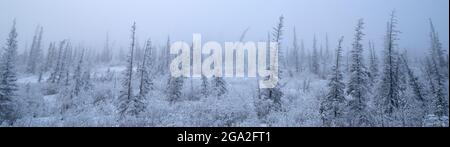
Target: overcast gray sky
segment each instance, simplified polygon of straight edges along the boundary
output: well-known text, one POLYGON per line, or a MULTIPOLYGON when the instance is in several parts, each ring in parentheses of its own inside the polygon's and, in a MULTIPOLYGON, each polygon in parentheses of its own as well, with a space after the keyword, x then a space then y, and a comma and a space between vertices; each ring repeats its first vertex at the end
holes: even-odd
POLYGON ((44 26, 44 39, 46 47, 50 41, 58 41, 64 39, 70 39, 77 44, 81 43, 88 47, 95 48, 101 48, 104 43, 106 33, 109 32, 111 40, 115 41, 116 47, 128 45, 130 25, 136 20, 138 29, 137 34, 142 43, 145 38, 150 37, 160 44, 164 44, 168 34, 174 40, 192 41, 192 33, 201 33, 204 40, 229 41, 237 41, 243 30, 250 27, 246 40, 251 41, 265 40, 267 33, 277 21, 277 17, 284 14, 286 29, 284 44, 292 45, 292 27, 296 27, 299 38, 304 39, 307 47, 311 46, 312 39, 315 34, 321 41, 328 32, 331 46, 335 46, 338 36, 344 35, 346 39, 346 46, 350 47, 350 42, 353 37, 353 30, 358 19, 364 17, 366 24, 365 28, 366 40, 374 40, 378 48, 382 46, 386 23, 392 10, 396 8, 399 20, 399 28, 402 32, 400 46, 417 53, 423 53, 429 46, 428 34, 429 30, 428 18, 433 19, 445 48, 448 49, 449 31, 449 0, 443 0, 0 0, 0 37, 3 42, 6 38, 13 18, 17 18, 17 26, 19 34, 20 48, 24 47, 25 42, 31 43, 33 33, 37 24, 44 26))

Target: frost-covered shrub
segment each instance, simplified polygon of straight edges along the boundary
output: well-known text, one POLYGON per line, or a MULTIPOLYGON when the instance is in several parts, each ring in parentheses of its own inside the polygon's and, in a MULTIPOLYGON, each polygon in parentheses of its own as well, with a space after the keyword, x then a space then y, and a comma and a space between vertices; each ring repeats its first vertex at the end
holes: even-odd
POLYGON ((268 126, 283 127, 297 127, 316 126, 321 126, 320 118, 319 114, 317 110, 318 106, 318 99, 313 96, 315 95, 305 94, 300 95, 296 95, 295 96, 296 92, 288 92, 283 101, 282 105, 284 109, 281 111, 273 111, 268 114, 265 120, 268 126))
MULTIPOLYGON (((159 99, 156 97, 149 97, 145 103, 147 104, 146 108, 143 113, 138 116, 141 121, 142 121, 141 126, 152 127, 156 127, 173 126, 174 121, 176 121, 175 119, 171 119, 171 113, 174 109, 171 108, 173 107, 170 107, 169 103, 163 99, 159 99)), ((151 95, 158 95, 163 93, 151 93, 151 95)))
POLYGON ((94 107, 95 112, 99 114, 100 115, 113 115, 116 108, 113 104, 114 102, 114 95, 111 89, 102 89, 95 91, 93 94, 92 100, 92 104, 94 107))
POLYGON ((273 102, 271 100, 265 99, 255 99, 254 103, 255 107, 255 111, 259 119, 265 119, 268 114, 270 113, 272 104, 273 102))
POLYGON ((219 99, 208 97, 210 98, 203 99, 199 101, 186 101, 178 103, 172 107, 173 113, 166 117, 171 120, 166 120, 168 126, 181 126, 204 127, 216 127, 239 126, 243 122, 253 116, 254 116, 251 105, 240 102, 235 99, 231 98, 227 99, 219 99))

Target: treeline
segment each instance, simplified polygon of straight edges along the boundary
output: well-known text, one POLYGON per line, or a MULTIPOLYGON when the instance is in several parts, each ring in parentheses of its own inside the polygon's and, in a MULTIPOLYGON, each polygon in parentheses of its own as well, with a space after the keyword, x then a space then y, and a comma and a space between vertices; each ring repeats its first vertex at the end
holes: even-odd
POLYGON ((440 42, 431 20, 430 21, 430 43, 429 54, 422 59, 422 67, 416 67, 410 66, 406 51, 399 49, 397 44, 399 31, 397 28, 398 21, 393 11, 386 28, 384 47, 381 65, 378 65, 378 59, 375 53, 374 45, 370 44, 367 48, 370 52, 369 61, 366 65, 363 54, 364 48, 362 42, 364 34, 363 32, 364 22, 360 19, 355 29, 355 34, 352 45, 350 68, 348 71, 344 71, 342 64, 342 39, 339 41, 335 57, 335 62, 331 71, 331 76, 329 82, 329 91, 321 101, 320 113, 324 126, 377 126, 381 127, 404 126, 448 126, 448 58, 445 59, 446 54, 440 42), (424 73, 419 73, 413 68, 422 68, 424 73), (343 78, 343 73, 350 76, 346 82, 343 78))

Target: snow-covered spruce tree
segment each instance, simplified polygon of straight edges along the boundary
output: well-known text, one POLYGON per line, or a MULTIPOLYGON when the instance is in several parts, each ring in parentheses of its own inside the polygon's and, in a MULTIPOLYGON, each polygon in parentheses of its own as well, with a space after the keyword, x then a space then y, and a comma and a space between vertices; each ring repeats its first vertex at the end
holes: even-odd
POLYGON ((427 109, 427 99, 425 99, 424 88, 423 84, 422 84, 409 65, 407 59, 406 54, 404 54, 400 56, 401 62, 403 66, 406 71, 408 79, 408 83, 411 90, 406 92, 408 92, 412 91, 413 96, 409 97, 405 98, 405 99, 407 103, 406 109, 410 109, 412 110, 407 110, 405 111, 410 111, 407 118, 404 119, 409 119, 408 123, 413 125, 411 126, 422 126, 422 122, 426 115, 428 110, 427 109))
POLYGON ((387 24, 387 30, 385 38, 384 63, 383 67, 383 71, 380 84, 379 95, 377 99, 377 109, 381 110, 381 125, 385 127, 386 117, 389 119, 395 111, 399 108, 400 104, 399 105, 400 100, 399 91, 400 91, 399 76, 397 64, 398 54, 396 50, 397 44, 396 45, 397 38, 399 31, 396 30, 397 20, 395 15, 395 11, 393 11, 390 20, 387 24))
POLYGON ((369 41, 369 52, 370 50, 369 59, 369 73, 370 85, 374 85, 375 84, 377 79, 379 75, 378 70, 379 70, 378 65, 378 58, 376 54, 375 48, 373 43, 369 41))
POLYGON ((298 58, 300 58, 299 65, 300 63, 299 67, 300 65, 300 72, 303 72, 306 68, 305 69, 306 64, 305 66, 306 60, 305 60, 307 57, 306 53, 305 49, 306 50, 304 45, 304 41, 302 40, 301 39, 301 44, 299 56, 298 58))
POLYGON ((366 68, 364 64, 363 51, 363 46, 361 42, 363 38, 364 34, 362 31, 364 28, 364 24, 363 19, 359 19, 357 25, 355 29, 356 32, 354 38, 353 47, 351 51, 351 56, 350 77, 347 92, 351 97, 351 99, 348 104, 349 108, 349 112, 348 114, 350 126, 372 126, 371 117, 368 110, 367 103, 368 102, 367 95, 368 86, 367 84, 368 80, 366 68))
POLYGON ((61 65, 58 78, 59 77, 58 81, 65 86, 68 86, 69 84, 70 79, 71 79, 69 75, 71 66, 72 65, 71 61, 72 53, 72 47, 70 43, 71 42, 68 42, 64 50, 63 55, 61 59, 61 65))
POLYGON ((44 69, 44 72, 46 72, 50 70, 51 69, 52 69, 55 56, 56 55, 55 50, 55 43, 51 42, 49 45, 49 48, 48 48, 44 66, 43 65, 44 69))
POLYGON ((170 37, 169 35, 166 42, 166 44, 163 48, 163 50, 160 57, 160 62, 158 71, 160 71, 160 74, 164 75, 165 74, 169 73, 169 66, 171 58, 170 53, 170 48, 171 44, 170 37))
POLYGON ((330 60, 331 62, 335 60, 332 60, 333 58, 332 52, 330 52, 329 46, 328 33, 326 33, 325 40, 325 54, 324 52, 325 59, 324 59, 326 62, 327 64, 330 60))
POLYGON ((60 77, 60 75, 62 71, 61 67, 62 67, 63 56, 63 52, 65 44, 66 44, 66 40, 64 40, 59 43, 59 47, 57 53, 55 50, 55 57, 52 59, 49 60, 55 60, 53 63, 53 61, 51 62, 55 65, 50 65, 54 68, 52 69, 51 70, 50 77, 48 78, 48 82, 53 83, 59 83, 60 77))
POLYGON ((130 52, 128 56, 127 62, 127 66, 123 74, 122 89, 119 96, 118 101, 119 101, 118 112, 120 116, 121 121, 122 120, 127 116, 136 116, 144 110, 144 103, 135 97, 133 96, 132 79, 133 81, 132 75, 133 77, 133 68, 134 64, 133 60, 136 39, 135 36, 136 27, 136 23, 133 23, 132 27, 131 28, 131 37, 130 52))
MULTIPOLYGON (((281 90, 281 86, 280 84, 283 79, 283 75, 285 66, 283 66, 283 56, 280 55, 282 54, 281 47, 281 41, 284 27, 283 23, 284 17, 280 15, 279 20, 279 21, 276 27, 274 27, 274 32, 272 32, 272 42, 273 42, 277 43, 279 48, 277 53, 278 55, 279 56, 275 55, 275 61, 278 61, 280 66, 278 68, 278 77, 279 81, 274 88, 268 88, 260 90, 261 94, 259 96, 260 100, 257 100, 256 105, 261 105, 258 103, 270 101, 270 102, 271 103, 266 106, 257 106, 257 112, 259 117, 264 119, 266 115, 271 111, 279 111, 282 109, 281 106, 281 98, 282 98, 284 94, 281 90)), ((268 46, 270 43, 270 36, 268 36, 268 46)), ((273 67, 274 64, 270 64, 272 67, 268 67, 271 69, 276 67, 273 67)))
POLYGON ((81 91, 85 92, 88 89, 83 89, 84 84, 84 80, 81 74, 83 69, 83 57, 78 61, 76 66, 74 68, 74 72, 72 77, 70 71, 71 67, 72 51, 70 44, 71 43, 67 43, 62 56, 60 70, 58 76, 60 82, 52 86, 58 86, 58 99, 61 103, 60 111, 61 119, 65 119, 64 118, 70 110, 78 108, 74 97, 78 96, 81 91))
POLYGON ((322 120, 324 126, 330 127, 341 126, 345 126, 345 110, 346 103, 345 94, 344 89, 345 91, 345 85, 343 82, 343 77, 341 69, 342 47, 343 38, 342 36, 338 43, 338 46, 336 50, 336 55, 335 64, 332 69, 332 73, 329 84, 328 83, 329 90, 326 96, 321 103, 320 112, 322 120))
POLYGON ((345 56, 345 70, 344 70, 346 74, 350 73, 350 69, 351 61, 350 62, 351 56, 350 57, 351 51, 351 49, 347 48, 345 56))
POLYGON ((320 54, 320 58, 321 68, 319 74, 324 80, 329 73, 329 62, 331 59, 331 55, 329 51, 328 36, 328 34, 326 34, 325 41, 325 49, 323 50, 321 45, 320 54))
POLYGON ((137 98, 138 99, 141 101, 145 98, 150 91, 151 90, 153 90, 153 72, 151 72, 152 67, 153 64, 151 60, 152 52, 152 44, 150 39, 148 39, 145 46, 144 55, 139 69, 138 69, 140 81, 139 84, 139 92, 137 98))
MULTIPOLYGON (((189 79, 189 91, 187 97, 188 100, 195 100, 199 98, 197 97, 194 89, 193 79, 191 76, 189 79)), ((191 56, 189 60, 190 64, 190 65, 188 66, 193 67, 193 57, 192 53, 194 52, 193 49, 193 44, 191 44, 190 49, 191 56)))
POLYGON ((314 36, 313 43, 313 50, 311 58, 311 72, 317 75, 319 75, 320 64, 319 63, 319 54, 317 50, 317 41, 316 36, 314 36))
MULTIPOLYGON (((398 74, 399 96, 399 104, 398 111, 395 112, 395 117, 391 121, 392 126, 416 126, 416 120, 414 120, 417 116, 410 115, 413 113, 418 114, 418 112, 422 112, 419 109, 417 104, 413 98, 410 86, 409 86, 407 74, 399 74, 402 73, 407 73, 407 70, 405 65, 402 61, 401 56, 399 53, 397 56, 396 69, 396 73, 400 73, 398 74)), ((406 51, 405 54, 406 56, 406 51)))
POLYGON ((16 119, 16 115, 14 109, 14 97, 16 96, 16 92, 18 87, 16 82, 17 80, 17 74, 15 70, 15 64, 17 53, 17 47, 18 49, 17 40, 18 35, 16 31, 16 23, 14 19, 11 31, 10 30, 9 36, 6 42, 6 46, 3 49, 0 60, 0 124, 6 122, 11 124, 16 119))
POLYGON ((204 76, 202 75, 201 79, 202 81, 201 85, 201 89, 200 93, 202 98, 207 98, 209 95, 210 90, 209 92, 209 86, 208 79, 204 76))
POLYGON ((38 26, 36 29, 35 35, 34 35, 32 44, 30 49, 28 62, 27 65, 27 72, 30 73, 35 74, 38 70, 43 56, 42 53, 41 48, 41 44, 43 32, 43 27, 38 26))
MULTIPOLYGON (((282 66, 278 66, 278 77, 279 81, 277 85, 273 88, 266 89, 269 90, 266 96, 268 99, 272 100, 274 105, 272 110, 276 111, 281 110, 281 98, 284 95, 281 89, 280 83, 283 78, 284 74, 284 71, 286 67, 285 65, 283 53, 281 45, 281 41, 283 33, 284 26, 283 23, 284 17, 280 16, 278 24, 276 28, 272 34, 273 39, 272 40, 272 41, 277 43, 278 45, 278 57, 274 60, 278 60, 278 64, 282 66)), ((273 68, 275 67, 271 67, 269 68, 273 68)), ((276 64, 271 64, 274 65, 276 64)))
POLYGON ((449 113, 448 114, 449 107, 448 100, 449 100, 446 90, 448 90, 448 87, 446 87, 444 75, 440 72, 439 73, 439 68, 437 63, 433 63, 434 67, 433 68, 435 73, 433 78, 435 81, 435 90, 433 91, 433 95, 434 97, 432 101, 432 108, 434 111, 434 115, 435 115, 440 118, 445 117, 447 117, 448 119, 449 113))
POLYGON ((433 114, 440 118, 449 116, 448 111, 449 106, 448 101, 449 100, 448 93, 448 65, 445 60, 443 56, 445 54, 440 41, 438 34, 435 30, 432 22, 430 19, 430 25, 431 29, 430 36, 431 40, 430 57, 430 62, 428 65, 430 70, 430 78, 433 89, 431 89, 432 93, 432 99, 431 97, 432 102, 431 107, 433 114))
POLYGON ((42 63, 40 67, 39 68, 38 78, 38 82, 41 82, 44 74, 52 68, 54 55, 55 54, 54 51, 55 50, 54 47, 54 43, 50 43, 49 47, 47 51, 47 54, 45 58, 46 58, 44 62, 43 60, 42 63))
MULTIPOLYGON (((446 83, 445 85, 446 79, 445 81, 444 75, 440 70, 438 62, 436 60, 436 54, 432 54, 429 60, 430 60, 427 66, 429 66, 427 69, 431 70, 429 75, 430 87, 431 92, 430 97, 431 103, 430 110, 432 114, 427 117, 436 117, 436 121, 432 123, 435 126, 443 126, 441 125, 436 125, 439 123, 437 120, 441 121, 440 120, 445 117, 448 118, 448 95, 445 93, 448 93, 448 89, 446 83)), ((426 118, 429 119, 431 118, 426 118)))
POLYGON ((435 89, 435 85, 433 77, 434 77, 434 71, 431 59, 430 60, 430 56, 426 56, 423 63, 424 68, 423 70, 428 86, 425 87, 427 98, 429 100, 433 99, 432 98, 433 93, 435 89))
POLYGON ((401 60, 407 71, 408 79, 409 79, 409 83, 413 90, 415 98, 416 99, 421 102, 423 107, 425 108, 426 104, 426 100, 424 94, 423 88, 424 88, 423 84, 421 83, 419 79, 415 74, 412 68, 409 66, 408 61, 406 55, 401 55, 401 60))
POLYGON ((82 89, 82 68, 83 64, 84 48, 81 53, 81 55, 77 65, 74 71, 73 77, 74 83, 73 92, 75 96, 79 96, 78 95, 82 89))
POLYGON ((273 28, 272 37, 272 41, 277 43, 278 45, 278 58, 279 68, 278 75, 280 80, 281 80, 285 73, 286 67, 286 61, 283 50, 282 49, 281 42, 283 38, 284 30, 284 16, 281 16, 280 15, 278 24, 274 27, 273 28))
POLYGON ((166 92, 167 96, 167 100, 171 103, 169 104, 174 104, 175 102, 180 101, 182 95, 181 91, 183 87, 184 81, 184 77, 180 76, 181 77, 170 77, 168 83, 167 91, 166 92))
POLYGON ((294 59, 292 60, 294 60, 293 63, 294 61, 295 72, 298 73, 301 71, 301 67, 300 63, 301 61, 299 60, 300 56, 299 53, 299 49, 300 49, 298 45, 297 36, 295 27, 294 26, 293 33, 293 55, 292 55, 294 59))
MULTIPOLYGON (((446 52, 445 54, 445 50, 442 47, 442 43, 440 42, 439 35, 436 31, 432 21, 430 18, 430 25, 431 33, 430 31, 431 47, 431 54, 433 58, 431 59, 436 60, 433 62, 436 62, 438 69, 444 77, 448 79, 448 73, 449 69, 448 63, 445 58, 446 52)), ((448 59, 448 56, 447 57, 448 59)))
POLYGON ((65 49, 67 49, 66 47, 68 43, 68 41, 63 43, 63 46, 60 46, 60 48, 58 52, 57 69, 59 69, 55 71, 56 73, 56 83, 58 83, 59 84, 63 78, 62 76, 65 76, 63 75, 64 71, 64 63, 65 49))
POLYGON ((212 94, 216 97, 221 97, 227 93, 228 92, 226 84, 228 84, 224 81, 223 77, 213 77, 213 79, 211 83, 212 89, 211 88, 212 94))

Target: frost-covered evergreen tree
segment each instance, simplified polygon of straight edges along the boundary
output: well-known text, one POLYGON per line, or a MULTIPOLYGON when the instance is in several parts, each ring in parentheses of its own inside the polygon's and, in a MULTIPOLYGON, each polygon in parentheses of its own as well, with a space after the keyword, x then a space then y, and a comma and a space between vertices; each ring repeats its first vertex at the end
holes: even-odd
POLYGON ((81 80, 82 72, 83 59, 84 53, 84 48, 83 51, 82 50, 81 55, 75 70, 74 71, 73 79, 74 81, 74 85, 73 92, 75 96, 79 96, 78 95, 81 90, 82 84, 82 78, 81 80))
POLYGON ((328 38, 328 34, 326 34, 325 41, 325 50, 324 48, 323 50, 321 45, 320 54, 320 63, 321 68, 319 74, 320 72, 320 78, 321 76, 324 80, 326 77, 327 74, 328 76, 329 68, 329 62, 332 58, 330 53, 329 50, 328 38))
POLYGON ((447 93, 446 95, 446 90, 448 90, 448 88, 446 88, 446 86, 443 74, 439 72, 439 68, 437 63, 434 63, 434 69, 433 67, 435 73, 434 77, 435 83, 436 84, 435 89, 433 92, 434 97, 432 103, 432 107, 434 110, 434 114, 439 117, 443 117, 444 116, 448 117, 449 113, 448 115, 449 106, 448 101, 449 99, 447 93))
MULTIPOLYGON (((436 60, 433 62, 436 62, 438 69, 438 71, 445 77, 443 78, 448 78, 448 70, 449 72, 448 66, 449 68, 448 63, 445 58, 446 52, 445 54, 445 50, 442 47, 442 43, 440 42, 439 35, 436 31, 433 23, 431 19, 430 20, 430 25, 431 33, 430 31, 431 47, 431 54, 433 58, 431 59, 436 60)), ((448 56, 447 57, 448 59, 448 56)))
POLYGON ((330 53, 329 45, 328 34, 329 33, 326 33, 325 40, 325 54, 324 52, 325 60, 324 58, 325 62, 329 62, 328 61, 333 59, 332 53, 330 53))
POLYGON ((170 77, 168 82, 167 93, 166 91, 168 101, 172 104, 174 104, 176 102, 181 100, 182 93, 181 92, 181 91, 183 87, 184 82, 184 78, 180 76, 181 77, 170 77))
POLYGON ((169 68, 170 70, 169 66, 171 58, 170 53, 170 48, 171 44, 170 37, 169 35, 166 42, 166 45, 165 45, 161 54, 160 59, 159 70, 161 74, 165 74, 169 73, 169 68))
POLYGON ((368 80, 366 68, 364 64, 363 53, 363 46, 361 42, 363 38, 364 34, 362 31, 364 28, 364 24, 363 19, 360 19, 355 29, 355 33, 353 45, 353 49, 351 51, 351 56, 350 77, 347 92, 351 97, 351 99, 349 102, 349 110, 350 126, 371 126, 371 120, 367 105, 368 100, 367 95, 368 86, 367 84, 368 80))
MULTIPOLYGON (((85 92, 90 90, 86 88, 86 83, 90 83, 90 79, 86 79, 84 73, 82 72, 84 69, 83 60, 84 62, 84 50, 83 50, 79 59, 74 67, 73 75, 71 77, 70 70, 72 67, 72 50, 70 44, 71 43, 67 43, 63 53, 61 61, 61 65, 58 77, 60 82, 58 86, 59 92, 59 99, 62 103, 60 113, 63 120, 66 114, 72 109, 78 109, 77 101, 76 101, 75 97, 80 95, 81 92, 85 92)), ((84 98, 82 97, 76 97, 79 98, 84 98)))
MULTIPOLYGON (((273 100, 274 104, 277 105, 275 110, 277 110, 281 109, 281 98, 284 94, 281 90, 281 84, 284 82, 283 79, 286 68, 286 60, 284 59, 282 46, 281 42, 283 37, 284 23, 284 17, 280 15, 278 24, 274 29, 274 30, 272 34, 272 41, 277 43, 278 45, 278 53, 275 60, 278 60, 279 65, 278 70, 278 77, 279 81, 277 85, 273 88, 269 88, 268 95, 267 95, 269 99, 273 100)), ((275 67, 271 67, 269 68, 273 68, 275 67)))
POLYGON ((72 56, 72 47, 70 43, 71 42, 68 42, 65 47, 60 63, 61 61, 60 68, 58 78, 58 82, 62 82, 60 83, 66 86, 69 85, 70 77, 70 75, 69 75, 72 64, 71 58, 72 56))
POLYGON ((294 58, 294 62, 295 72, 299 73, 301 71, 301 67, 300 62, 302 62, 298 59, 300 58, 299 52, 300 48, 299 48, 297 40, 297 36, 295 27, 294 26, 293 33, 293 55, 292 55, 294 58))
POLYGON ((399 78, 399 74, 396 70, 400 67, 397 67, 398 52, 397 54, 396 48, 397 44, 396 43, 399 31, 396 30, 397 20, 395 15, 395 11, 392 12, 390 20, 387 25, 387 33, 385 37, 384 63, 383 67, 383 71, 381 79, 378 102, 378 106, 381 111, 382 117, 386 117, 382 114, 387 114, 389 117, 399 106, 400 98, 399 93, 400 89, 399 78))
POLYGON ((369 74, 370 84, 373 85, 375 84, 377 79, 379 75, 378 60, 377 53, 376 53, 374 44, 371 42, 369 42, 369 52, 370 50, 369 59, 369 74))
POLYGON ((277 24, 274 28, 273 26, 272 39, 272 41, 277 43, 278 45, 278 62, 279 64, 278 71, 279 69, 278 74, 280 80, 282 79, 285 73, 286 67, 286 61, 283 50, 282 49, 281 42, 283 38, 284 30, 284 16, 280 16, 277 24))
POLYGON ((73 92, 75 96, 78 96, 81 91, 86 91, 90 90, 93 86, 93 85, 91 82, 90 72, 88 68, 85 67, 85 63, 83 61, 85 60, 84 56, 85 52, 85 49, 83 49, 80 54, 79 60, 73 74, 73 92))
POLYGON ((46 58, 45 61, 41 61, 43 62, 40 67, 39 70, 38 78, 38 82, 41 82, 44 74, 48 71, 50 70, 48 69, 52 69, 53 65, 54 58, 55 52, 54 54, 55 50, 54 43, 50 43, 49 47, 47 51, 47 54, 45 58, 46 58))
POLYGON ((448 110, 449 106, 448 101, 449 100, 448 93, 448 65, 445 60, 445 52, 442 48, 442 45, 439 39, 438 33, 435 31, 434 26, 430 19, 430 25, 431 29, 430 36, 431 40, 430 57, 430 64, 428 64, 431 75, 430 82, 432 85, 432 105, 431 105, 433 113, 438 117, 444 117, 442 116, 448 117, 448 110))
MULTIPOLYGON (((279 48, 278 51, 278 56, 276 56, 275 60, 279 60, 278 61, 281 66, 279 66, 278 70, 278 76, 279 81, 275 87, 274 88, 270 88, 262 89, 262 91, 260 91, 259 99, 257 103, 268 101, 271 103, 267 105, 267 107, 257 110, 258 115, 262 118, 266 116, 270 111, 277 111, 281 110, 281 98, 282 98, 284 94, 281 90, 281 85, 283 78, 283 68, 286 66, 283 66, 283 56, 281 56, 282 52, 280 51, 282 35, 284 17, 280 15, 279 21, 276 27, 274 27, 274 31, 272 34, 272 41, 277 43, 279 48)), ((268 45, 270 41, 271 40, 269 35, 268 38, 268 45)), ((268 67, 271 68, 271 69, 276 67, 268 67)), ((271 64, 272 66, 275 64, 271 64)))
POLYGON ((151 90, 153 90, 153 72, 151 72, 152 67, 153 64, 151 59, 152 53, 152 44, 150 39, 148 40, 147 41, 145 47, 143 59, 139 69, 138 70, 140 79, 139 88, 138 98, 142 100, 143 100, 150 91, 151 90))
POLYGON ((313 46, 312 50, 313 48, 311 59, 311 72, 317 75, 319 75, 320 66, 319 61, 320 59, 319 54, 317 50, 317 40, 315 36, 314 37, 313 42, 313 46))
POLYGON ((420 80, 415 74, 413 70, 409 65, 407 58, 406 53, 405 53, 400 56, 400 61, 404 71, 402 71, 407 73, 403 77, 408 80, 404 82, 408 84, 403 86, 407 88, 404 90, 403 101, 404 103, 402 113, 403 119, 402 117, 403 126, 422 126, 422 124, 426 114, 428 113, 427 104, 427 100, 425 97, 424 87, 420 80))
POLYGON ((403 65, 404 65, 407 72, 408 78, 409 79, 408 82, 412 88, 414 96, 414 98, 420 102, 423 110, 425 111, 426 107, 427 101, 425 98, 424 90, 424 86, 420 81, 419 79, 415 74, 412 68, 409 66, 408 61, 406 55, 402 55, 401 57, 403 65))
MULTIPOLYGON (((189 100, 193 100, 197 99, 196 94, 194 88, 193 79, 191 76, 189 79, 189 91, 187 97, 189 100)), ((190 65, 188 66, 193 67, 193 54, 194 50, 193 48, 193 44, 191 44, 190 49, 190 56, 191 56, 189 60, 190 64, 190 65)))
MULTIPOLYGON (((396 56, 397 60, 396 64, 396 73, 400 73, 398 74, 399 96, 399 105, 398 110, 393 114, 395 114, 393 118, 392 116, 390 124, 393 126, 410 126, 414 122, 410 120, 407 119, 416 118, 416 116, 414 116, 410 115, 411 111, 411 107, 417 107, 419 106, 415 104, 417 104, 413 98, 410 86, 409 86, 407 74, 399 74, 402 73, 407 73, 407 70, 405 65, 402 61, 400 53, 396 56)), ((420 112, 419 108, 415 108, 415 113, 420 112)))
POLYGON ((209 96, 210 91, 209 90, 209 84, 208 79, 204 76, 202 74, 201 81, 202 79, 201 88, 201 92, 200 90, 201 97, 205 98, 209 96))
POLYGON ((18 63, 21 64, 27 64, 28 62, 29 54, 28 43, 25 43, 25 45, 24 50, 22 54, 18 54, 18 60, 19 58, 18 63))
MULTIPOLYGON (((173 104, 179 101, 181 101, 182 95, 182 91, 184 83, 184 78, 186 78, 182 76, 178 77, 174 77, 169 74, 167 75, 169 75, 165 92, 167 101, 169 101, 170 104, 173 104)), ((162 63, 160 67, 159 66, 159 70, 167 70, 168 72, 168 68, 170 61, 172 58, 169 51, 170 51, 170 38, 168 38, 166 46, 166 48, 162 53, 165 58, 161 59, 162 63), (163 64, 167 64, 164 62, 168 62, 167 65, 167 66, 163 64)))
POLYGON ((52 59, 49 60, 56 60, 53 62, 51 62, 55 65, 52 65, 53 68, 50 74, 50 77, 48 78, 48 82, 53 83, 59 83, 61 79, 62 74, 63 72, 64 74, 63 69, 64 64, 63 66, 64 56, 63 58, 64 49, 66 42, 66 40, 64 40, 59 43, 59 47, 57 53, 55 50, 55 57, 52 59))
POLYGON ((41 61, 43 57, 41 49, 41 44, 43 32, 43 27, 38 26, 36 29, 35 35, 34 35, 32 44, 30 49, 28 62, 27 65, 27 72, 33 74, 37 72, 39 68, 41 61))
POLYGON ((211 83, 212 87, 211 92, 212 90, 212 94, 216 97, 220 97, 224 95, 228 92, 227 88, 226 83, 223 78, 224 77, 214 77, 211 83))
POLYGON ((17 75, 15 67, 17 52, 18 45, 17 44, 17 40, 16 23, 14 19, 13 23, 12 28, 7 39, 6 44, 1 53, 0 70, 0 124, 3 122, 8 122, 10 123, 15 120, 16 116, 14 110, 14 99, 16 95, 18 88, 16 81, 17 81, 17 75))
POLYGON ((305 65, 306 60, 305 59, 307 58, 306 51, 304 44, 304 42, 305 41, 301 40, 301 44, 299 56, 298 58, 300 58, 300 66, 299 64, 300 68, 300 71, 303 72, 306 68, 305 69, 306 63, 305 65))
POLYGON ((53 64, 55 60, 55 54, 56 56, 55 49, 55 43, 51 42, 49 45, 49 48, 48 48, 44 66, 43 65, 44 72, 46 72, 53 68, 53 64))
POLYGON ((133 77, 132 79, 133 74, 134 60, 133 56, 135 55, 134 52, 136 40, 135 36, 136 30, 136 23, 133 23, 132 27, 131 28, 131 37, 130 52, 128 56, 127 62, 127 66, 125 70, 123 75, 124 77, 122 83, 122 89, 120 92, 119 99, 118 97, 119 102, 118 111, 121 119, 122 119, 127 116, 136 116, 141 112, 144 110, 144 103, 135 97, 134 98, 132 84, 133 77))
POLYGON ((338 41, 338 46, 336 50, 336 59, 335 64, 332 69, 332 73, 329 84, 328 83, 329 90, 326 96, 321 103, 320 112, 322 120, 324 126, 345 126, 345 120, 344 122, 345 114, 345 108, 346 104, 345 95, 345 85, 343 82, 343 77, 341 69, 342 47, 343 37, 338 41))

